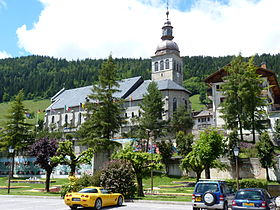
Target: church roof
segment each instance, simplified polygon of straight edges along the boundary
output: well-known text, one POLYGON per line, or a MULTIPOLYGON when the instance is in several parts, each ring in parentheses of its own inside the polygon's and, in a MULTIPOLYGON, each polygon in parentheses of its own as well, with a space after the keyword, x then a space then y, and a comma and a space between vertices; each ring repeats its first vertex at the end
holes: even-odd
MULTIPOLYGON (((60 109, 66 107, 64 106, 71 107, 76 107, 80 105, 80 103, 85 103, 86 101, 87 96, 91 94, 92 92, 92 87, 94 86, 87 86, 83 87, 71 89, 59 91, 52 99, 53 103, 45 110, 58 109, 60 109)), ((116 92, 113 96, 119 98, 125 98, 138 86, 143 82, 143 80, 141 76, 137 76, 139 77, 135 77, 122 80, 119 83, 119 88, 120 92, 116 92)))
MULTIPOLYGON (((184 91, 190 93, 190 91, 189 91, 183 87, 179 85, 173 81, 168 79, 164 80, 161 80, 153 81, 157 83, 158 88, 160 91, 167 90, 171 90, 184 91)), ((126 98, 126 100, 142 100, 144 95, 147 94, 147 89, 149 85, 152 81, 150 80, 145 80, 139 87, 126 98)))

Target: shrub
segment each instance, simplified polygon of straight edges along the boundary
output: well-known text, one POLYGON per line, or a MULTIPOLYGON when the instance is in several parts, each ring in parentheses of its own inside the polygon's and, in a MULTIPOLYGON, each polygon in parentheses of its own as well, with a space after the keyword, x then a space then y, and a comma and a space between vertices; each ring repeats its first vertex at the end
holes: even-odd
POLYGON ((69 179, 69 183, 62 185, 60 192, 61 196, 62 197, 63 197, 69 192, 76 192, 80 190, 81 189, 81 185, 80 187, 77 183, 78 178, 77 178, 74 176, 69 176, 68 179, 69 179))
MULTIPOLYGON (((266 180, 256 179, 243 179, 239 180, 239 188, 260 188, 267 189, 268 182, 266 180)), ((234 189, 237 189, 236 182, 236 180, 228 180, 226 181, 228 185, 233 186, 234 189)))
POLYGON ((76 192, 86 187, 91 186, 100 186, 100 177, 101 171, 97 171, 92 175, 84 174, 79 178, 78 178, 74 176, 69 176, 69 183, 62 185, 62 187, 60 191, 61 196, 63 197, 69 192, 76 192))
POLYGON ((106 188, 110 188, 113 192, 117 192, 123 194, 125 198, 130 198, 134 197, 136 191, 135 180, 135 175, 134 175, 132 167, 130 163, 124 160, 114 160, 107 163, 107 164, 102 170, 100 178, 100 185, 106 188))
POLYGON ((80 179, 77 180, 77 184, 83 187, 94 186, 98 187, 99 185, 100 187, 100 179, 101 171, 96 171, 93 175, 83 174, 80 179))

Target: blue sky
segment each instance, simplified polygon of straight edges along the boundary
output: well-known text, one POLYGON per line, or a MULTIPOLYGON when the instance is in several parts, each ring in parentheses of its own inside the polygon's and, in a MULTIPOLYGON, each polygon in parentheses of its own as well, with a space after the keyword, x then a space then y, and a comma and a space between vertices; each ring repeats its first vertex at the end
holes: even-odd
MULTIPOLYGON (((111 53, 115 57, 142 57, 147 58, 153 55, 157 45, 160 41, 161 28, 165 20, 166 0, 0 0, 0 58, 13 57, 36 54, 68 59, 105 58, 111 53)), ((279 53, 280 47, 280 4, 280 0, 169 0, 170 13, 169 17, 174 27, 174 40, 179 46, 182 56, 204 55, 217 56, 231 55, 241 53, 247 57, 256 53, 279 53)))

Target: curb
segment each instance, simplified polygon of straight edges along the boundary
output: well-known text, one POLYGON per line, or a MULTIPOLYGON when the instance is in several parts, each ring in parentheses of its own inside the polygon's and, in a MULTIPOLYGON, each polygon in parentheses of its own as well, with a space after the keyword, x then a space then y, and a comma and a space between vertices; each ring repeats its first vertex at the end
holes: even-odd
MULTIPOLYGON (((129 199, 125 199, 125 202, 130 203, 153 203, 164 204, 181 205, 190 205, 193 203, 191 202, 169 201, 151 200, 139 200, 129 199)), ((61 199, 62 201, 62 198, 58 196, 39 196, 17 195, 0 195, 0 198, 27 198, 44 199, 61 199)))
POLYGON ((128 199, 126 200, 125 198, 125 202, 138 203, 152 203, 165 204, 180 205, 192 205, 192 202, 174 201, 169 201, 153 200, 140 200, 128 199))

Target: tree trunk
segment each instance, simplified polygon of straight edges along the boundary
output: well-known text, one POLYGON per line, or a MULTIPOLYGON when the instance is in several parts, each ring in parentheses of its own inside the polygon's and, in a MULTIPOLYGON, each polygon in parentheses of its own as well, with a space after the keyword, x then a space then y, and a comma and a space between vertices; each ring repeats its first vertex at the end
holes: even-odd
POLYGON ((239 127, 240 135, 240 139, 242 143, 243 141, 243 136, 242 127, 242 123, 239 115, 238 118, 239 127))
POLYGON ((166 175, 169 175, 169 166, 167 162, 165 165, 166 173, 166 175))
POLYGON ((270 181, 269 172, 268 167, 266 167, 266 175, 267 181, 270 181))
POLYGON ((142 178, 141 177, 137 177, 137 185, 138 183, 137 190, 137 196, 142 197, 144 197, 143 187, 142 178))
POLYGON ((69 176, 74 176, 75 174, 76 165, 74 164, 72 165, 70 165, 70 169, 72 169, 70 171, 69 176))
POLYGON ((205 167, 205 178, 207 179, 211 179, 210 174, 210 168, 207 164, 205 167))
POLYGON ((252 114, 252 129, 253 139, 253 143, 254 145, 256 141, 255 138, 255 121, 254 114, 252 114))
POLYGON ((201 177, 201 172, 199 171, 200 172, 196 171, 196 182, 198 182, 201 177))
POLYGON ((50 184, 50 178, 52 170, 46 170, 46 175, 45 190, 47 192, 49 192, 50 184))

